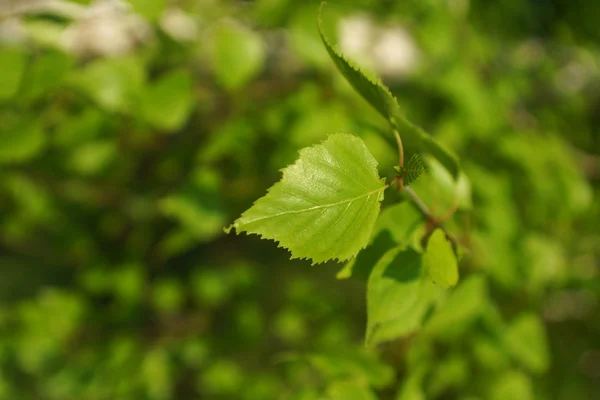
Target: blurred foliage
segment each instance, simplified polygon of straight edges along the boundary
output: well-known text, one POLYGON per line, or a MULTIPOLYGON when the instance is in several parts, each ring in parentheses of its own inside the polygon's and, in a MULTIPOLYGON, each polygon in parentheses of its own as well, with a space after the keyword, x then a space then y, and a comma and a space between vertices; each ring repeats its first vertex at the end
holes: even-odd
MULTIPOLYGON (((272 243, 249 236, 226 236, 221 231, 280 177, 279 170, 297 158, 297 150, 324 140, 329 133, 350 132, 363 138, 386 177, 395 161, 395 148, 380 133, 386 122, 353 92, 334 67, 320 41, 316 23, 318 2, 285 0, 235 0, 59 1, 47 8, 43 1, 5 0, 0 3, 0 399, 245 399, 394 399, 600 399, 600 118, 600 32, 597 28, 600 5, 592 0, 484 0, 366 0, 328 5, 336 16, 327 35, 362 65, 383 77, 407 115, 458 154, 467 177, 455 187, 433 166, 414 185, 433 211, 443 215, 455 201, 448 193, 459 192, 458 211, 449 226, 468 250, 459 263, 461 280, 456 287, 435 297, 436 311, 413 335, 366 350, 363 344, 366 322, 365 282, 359 279, 335 280, 340 265, 333 263, 312 267, 272 243)), ((411 237, 422 227, 393 223, 398 210, 384 202, 377 241, 411 237)), ((365 251, 349 266, 358 277, 379 258, 365 251)), ((408 320, 419 308, 407 309, 408 320)))

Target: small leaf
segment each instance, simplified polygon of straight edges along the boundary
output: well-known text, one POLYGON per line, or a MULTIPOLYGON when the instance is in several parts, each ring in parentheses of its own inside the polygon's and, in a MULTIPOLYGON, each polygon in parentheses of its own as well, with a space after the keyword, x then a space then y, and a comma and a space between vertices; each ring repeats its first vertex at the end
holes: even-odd
POLYGON ((277 241, 292 252, 292 258, 309 258, 318 263, 333 259, 342 261, 354 256, 367 245, 378 215, 385 185, 378 175, 376 161, 360 138, 347 134, 332 134, 322 144, 300 150, 300 158, 292 165, 284 169, 282 180, 270 188, 267 194, 259 200, 227 229, 236 228, 237 233, 246 232, 277 241))
POLYGON ((436 287, 430 283, 428 279, 423 279, 421 266, 422 264, 421 255, 411 248, 406 249, 398 247, 389 251, 378 261, 369 278, 367 289, 367 328, 366 341, 370 346, 410 334, 420 327, 427 312, 438 291, 436 287))
POLYGON ((319 13, 318 24, 319 32, 323 43, 332 60, 338 69, 354 89, 384 117, 402 136, 406 153, 417 153, 424 152, 432 155, 451 173, 454 178, 458 177, 460 170, 457 157, 443 147, 426 132, 406 119, 390 90, 377 78, 370 78, 332 45, 323 32, 321 17, 324 3, 323 2, 319 13))
POLYGON ((403 177, 403 181, 404 185, 408 186, 415 182, 421 175, 425 173, 426 169, 425 165, 421 159, 417 154, 413 154, 413 155, 407 164, 407 166, 402 169, 403 177))
POLYGON ((437 229, 430 237, 423 259, 424 265, 432 281, 437 284, 445 288, 453 286, 458 282, 458 262, 450 244, 446 238, 444 233, 441 229, 437 229))

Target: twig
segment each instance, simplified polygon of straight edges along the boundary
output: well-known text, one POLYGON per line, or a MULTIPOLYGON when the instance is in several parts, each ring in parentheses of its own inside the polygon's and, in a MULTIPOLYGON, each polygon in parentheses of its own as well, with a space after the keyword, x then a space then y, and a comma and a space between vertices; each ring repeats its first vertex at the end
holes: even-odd
POLYGON ((459 243, 456 237, 447 230, 443 225, 443 221, 435 217, 431 212, 427 206, 417 194, 409 187, 405 187, 404 190, 423 215, 424 215, 431 227, 431 232, 436 228, 441 229, 445 234, 448 240, 451 242, 455 252, 457 252, 459 247, 459 243))

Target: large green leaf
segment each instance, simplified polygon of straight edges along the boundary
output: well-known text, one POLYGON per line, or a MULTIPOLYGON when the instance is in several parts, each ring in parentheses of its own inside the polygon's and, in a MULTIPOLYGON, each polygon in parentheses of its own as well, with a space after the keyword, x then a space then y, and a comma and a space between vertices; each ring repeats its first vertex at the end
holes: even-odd
POLYGON ((356 255, 368 242, 378 215, 385 185, 378 175, 376 161, 360 138, 347 134, 332 134, 321 144, 301 150, 299 159, 292 165, 284 169, 282 180, 269 189, 267 195, 261 198, 226 230, 236 228, 237 233, 246 232, 277 241, 292 252, 292 258, 309 258, 318 263, 333 259, 345 260, 356 255))
POLYGON ((450 243, 446 238, 445 233, 440 229, 436 229, 430 237, 423 259, 424 265, 432 281, 437 284, 445 288, 453 286, 458 282, 458 265, 457 260, 450 243))
POLYGON ((370 77, 366 74, 332 45, 323 32, 321 15, 319 15, 318 25, 321 38, 326 49, 337 68, 344 76, 353 88, 383 116, 399 132, 403 139, 406 153, 428 153, 435 157, 456 179, 459 174, 459 164, 456 156, 451 153, 437 142, 426 132, 406 119, 390 90, 378 78, 370 77))
POLYGON ((410 248, 398 247, 387 252, 375 266, 368 281, 367 294, 367 326, 366 343, 372 345, 401 337, 411 333, 421 326, 423 319, 436 295, 440 289, 435 287, 428 279, 422 277, 422 255, 410 248))

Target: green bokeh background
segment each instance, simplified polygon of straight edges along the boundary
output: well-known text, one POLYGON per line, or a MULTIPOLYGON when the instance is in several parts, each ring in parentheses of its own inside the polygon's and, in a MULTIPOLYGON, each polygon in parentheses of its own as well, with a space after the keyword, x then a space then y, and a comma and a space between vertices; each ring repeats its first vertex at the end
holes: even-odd
MULTIPOLYGON (((43 1, 1 0, 0 5, 0 399, 157 400, 176 399, 405 400, 438 399, 592 400, 600 398, 600 145, 600 3, 592 0, 368 0, 329 3, 323 19, 331 34, 363 66, 382 76, 411 120, 427 129, 457 154, 471 183, 472 209, 459 209, 449 227, 469 250, 460 263, 461 279, 418 333, 369 350, 363 344, 366 321, 365 284, 360 278, 335 279, 341 265, 333 263, 311 267, 307 261, 289 260, 289 252, 254 236, 225 235, 222 230, 281 177, 279 170, 295 160, 298 149, 318 143, 334 132, 349 132, 362 137, 379 162, 382 176, 391 173, 396 151, 384 137, 386 124, 342 79, 321 44, 316 27, 318 2, 286 0, 199 0, 63 1, 46 8, 43 1), (378 47, 386 37, 399 46, 378 47), (349 35, 358 43, 351 53, 349 35)), ((453 199, 426 174, 415 187, 436 213, 444 214, 453 199)))

